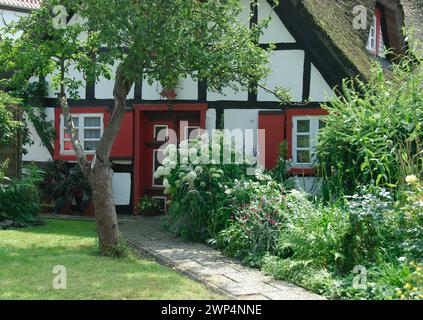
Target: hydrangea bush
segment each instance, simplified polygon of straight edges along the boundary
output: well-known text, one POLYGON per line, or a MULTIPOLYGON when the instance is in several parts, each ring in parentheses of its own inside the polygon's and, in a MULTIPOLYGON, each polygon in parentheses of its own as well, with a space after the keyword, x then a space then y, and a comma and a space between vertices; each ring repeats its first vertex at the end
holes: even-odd
POLYGON ((162 164, 155 173, 156 180, 162 178, 165 189, 165 194, 170 197, 166 226, 173 232, 187 240, 196 240, 203 241, 212 237, 224 228, 230 216, 230 199, 227 193, 236 185, 236 181, 246 180, 247 170, 252 162, 253 158, 246 160, 238 153, 232 145, 225 145, 224 134, 216 130, 212 136, 212 144, 207 133, 201 135, 196 139, 189 141, 182 141, 179 146, 170 143, 165 149, 162 164))

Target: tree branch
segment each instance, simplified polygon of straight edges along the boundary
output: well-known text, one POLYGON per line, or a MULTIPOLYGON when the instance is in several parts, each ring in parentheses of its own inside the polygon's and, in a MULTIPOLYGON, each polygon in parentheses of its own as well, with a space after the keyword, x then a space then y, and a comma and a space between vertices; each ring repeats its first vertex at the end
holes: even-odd
POLYGON ((73 148, 76 154, 77 159, 83 173, 86 178, 89 176, 91 170, 90 165, 87 159, 84 151, 77 135, 70 111, 65 91, 64 82, 65 72, 64 59, 62 59, 60 73, 61 71, 61 78, 60 91, 58 100, 63 113, 64 121, 64 125, 67 131, 70 135, 73 148))
POLYGON ((123 68, 124 61, 118 67, 116 73, 116 77, 114 89, 114 106, 108 125, 105 129, 96 152, 96 160, 103 162, 108 161, 112 146, 119 132, 125 113, 126 103, 126 99, 129 92, 134 83, 134 81, 127 78, 126 77, 123 72, 124 66, 123 68))

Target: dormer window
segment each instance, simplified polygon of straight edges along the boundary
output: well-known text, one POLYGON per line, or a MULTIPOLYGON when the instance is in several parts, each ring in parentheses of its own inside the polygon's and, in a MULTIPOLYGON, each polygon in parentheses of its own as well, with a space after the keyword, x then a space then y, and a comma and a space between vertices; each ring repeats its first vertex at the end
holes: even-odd
POLYGON ((381 10, 378 6, 375 11, 370 28, 369 36, 367 46, 367 50, 372 54, 379 57, 386 58, 385 50, 385 46, 382 31, 382 17, 381 10))

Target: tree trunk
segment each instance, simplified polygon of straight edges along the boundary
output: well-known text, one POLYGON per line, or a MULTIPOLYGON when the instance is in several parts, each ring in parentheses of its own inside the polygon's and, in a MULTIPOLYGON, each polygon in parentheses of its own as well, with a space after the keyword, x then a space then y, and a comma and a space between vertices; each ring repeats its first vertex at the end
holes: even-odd
POLYGON ((99 247, 102 254, 108 255, 113 254, 111 255, 120 254, 116 251, 119 240, 119 230, 117 216, 115 206, 113 200, 112 180, 113 174, 109 161, 103 162, 97 161, 95 166, 91 172, 89 180, 92 193, 92 198, 95 211, 95 215, 99 240, 99 247))
MULTIPOLYGON (((93 159, 90 163, 87 159, 78 137, 71 116, 70 111, 63 84, 61 87, 61 92, 59 98, 68 132, 70 132, 72 144, 74 149, 80 166, 85 177, 89 183, 91 188, 98 233, 100 250, 103 255, 120 255, 119 248, 119 238, 120 236, 116 211, 113 199, 112 181, 113 173, 109 159, 110 153, 114 142, 118 134, 125 114, 126 100, 128 94, 133 84, 133 80, 127 79, 122 71, 123 67, 123 63, 117 68, 114 90, 114 107, 109 122, 104 131, 93 159)), ((62 64, 62 79, 64 79, 64 68, 62 64)))

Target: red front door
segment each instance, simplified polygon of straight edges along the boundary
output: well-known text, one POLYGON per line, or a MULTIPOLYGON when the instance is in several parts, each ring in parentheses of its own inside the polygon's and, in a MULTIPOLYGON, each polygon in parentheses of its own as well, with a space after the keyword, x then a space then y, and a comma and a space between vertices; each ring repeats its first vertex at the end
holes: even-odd
POLYGON ((187 136, 192 130, 200 128, 200 112, 194 111, 145 111, 143 116, 142 135, 143 136, 142 149, 144 150, 141 168, 144 172, 141 182, 141 190, 143 195, 155 198, 162 203, 163 211, 166 211, 166 203, 167 199, 164 193, 163 178, 158 179, 154 178, 154 173, 161 164, 160 161, 163 157, 164 146, 169 139, 174 143, 175 139, 178 144, 183 140, 187 139, 187 136))

